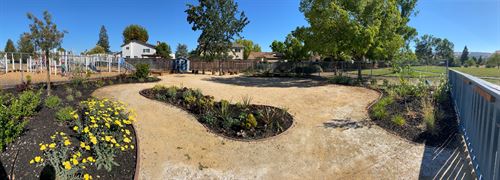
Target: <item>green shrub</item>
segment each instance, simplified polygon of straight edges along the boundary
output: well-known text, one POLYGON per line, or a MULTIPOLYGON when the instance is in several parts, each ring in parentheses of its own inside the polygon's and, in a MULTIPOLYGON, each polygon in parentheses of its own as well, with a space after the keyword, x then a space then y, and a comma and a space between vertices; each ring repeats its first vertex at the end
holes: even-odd
POLYGON ((208 124, 213 125, 217 122, 217 118, 215 117, 211 111, 210 111, 207 113, 203 114, 202 119, 202 121, 208 124))
POLYGON ((71 87, 67 87, 65 88, 66 94, 72 94, 73 90, 71 87))
POLYGON ((389 85, 389 81, 387 79, 383 79, 383 85, 384 87, 388 87, 389 85))
POLYGON ((75 96, 76 98, 80 98, 82 95, 83 94, 79 91, 75 91, 75 96))
POLYGON ((149 64, 145 64, 142 63, 135 65, 136 71, 134 75, 135 78, 140 79, 144 79, 148 77, 150 72, 150 68, 149 64))
POLYGON ((101 80, 97 80, 99 81, 95 81, 95 86, 99 88, 99 87, 103 87, 105 84, 105 82, 101 80))
POLYGON ((349 77, 345 76, 335 76, 329 79, 328 80, 329 83, 337 84, 348 85, 352 85, 353 83, 353 79, 349 77))
POLYGON ((159 91, 167 89, 164 85, 160 84, 156 84, 152 89, 154 91, 159 91))
POLYGON ((65 98, 66 100, 70 102, 74 101, 74 96, 72 95, 67 95, 65 98))
POLYGON ((371 78, 370 83, 372 86, 376 86, 377 84, 377 80, 376 79, 372 79, 371 78))
POLYGON ((36 93, 32 91, 23 91, 17 98, 9 94, 0 94, 0 150, 4 148, 7 144, 11 142, 22 133, 27 122, 24 118, 32 116, 41 102, 41 91, 36 93))
POLYGON ((65 107, 60 109, 56 112, 56 119, 61 123, 71 120, 73 117, 72 113, 74 110, 72 107, 68 106, 69 107, 65 107))
POLYGON ((167 89, 167 97, 172 98, 174 98, 175 99, 177 95, 177 88, 176 86, 172 86, 168 88, 167 89))
POLYGON ((391 121, 394 123, 399 126, 402 126, 406 124, 406 122, 405 118, 401 115, 396 115, 392 117, 391 121))
POLYGON ((249 129, 257 127, 257 121, 253 114, 248 114, 246 118, 245 125, 246 128, 249 129))
POLYGON ((52 109, 56 108, 57 107, 61 104, 61 99, 57 96, 48 96, 45 100, 45 101, 44 105, 49 108, 52 109))
POLYGON ((423 119, 425 123, 427 131, 433 133, 434 133, 435 127, 435 123, 436 119, 434 109, 431 102, 427 100, 424 100, 423 107, 422 106, 423 115, 423 119))
POLYGON ((248 95, 244 96, 242 98, 242 104, 241 102, 242 108, 246 108, 250 107, 252 99, 252 97, 248 95))
POLYGON ((373 106, 371 111, 374 118, 379 120, 383 120, 387 118, 389 114, 388 113, 386 109, 387 106, 393 103, 394 99, 390 96, 386 97, 385 97, 380 100, 375 104, 373 106))

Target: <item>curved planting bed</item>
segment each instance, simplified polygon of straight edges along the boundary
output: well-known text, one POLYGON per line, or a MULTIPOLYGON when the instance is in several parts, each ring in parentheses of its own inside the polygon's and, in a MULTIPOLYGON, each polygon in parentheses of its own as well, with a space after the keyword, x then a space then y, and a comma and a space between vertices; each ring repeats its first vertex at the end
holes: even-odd
POLYGON ((214 97, 203 95, 200 90, 195 90, 187 88, 179 88, 174 86, 168 87, 158 85, 153 88, 143 90, 139 93, 148 98, 168 103, 181 108, 195 115, 200 123, 214 133, 230 139, 241 140, 255 140, 275 136, 287 130, 293 123, 293 117, 284 109, 268 106, 251 104, 251 98, 247 97, 243 98, 242 102, 232 104, 226 100, 222 100, 218 102, 214 101, 214 97))

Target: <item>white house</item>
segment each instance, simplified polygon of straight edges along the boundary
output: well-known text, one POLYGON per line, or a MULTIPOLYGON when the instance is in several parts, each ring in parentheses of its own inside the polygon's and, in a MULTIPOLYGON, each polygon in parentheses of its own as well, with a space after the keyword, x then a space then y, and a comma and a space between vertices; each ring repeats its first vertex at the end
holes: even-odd
POLYGON ((127 58, 144 58, 154 56, 156 52, 155 46, 150 44, 141 42, 139 41, 134 40, 126 44, 122 45, 121 48, 122 49, 121 53, 122 57, 127 58))

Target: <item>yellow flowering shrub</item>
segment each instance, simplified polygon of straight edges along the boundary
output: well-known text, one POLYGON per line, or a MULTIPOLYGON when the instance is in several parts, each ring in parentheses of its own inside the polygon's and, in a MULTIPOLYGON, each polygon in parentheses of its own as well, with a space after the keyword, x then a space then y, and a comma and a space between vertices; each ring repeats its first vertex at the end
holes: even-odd
POLYGON ((49 164, 55 168, 57 177, 61 179, 92 179, 92 176, 83 172, 86 167, 90 165, 96 165, 98 170, 104 167, 107 171, 111 171, 113 166, 118 166, 114 159, 119 152, 134 149, 132 133, 129 129, 131 125, 135 120, 135 116, 133 112, 128 112, 122 103, 111 101, 107 99, 88 99, 90 100, 80 102, 80 106, 77 110, 70 113, 73 120, 70 121, 70 129, 74 131, 76 135, 76 139, 71 139, 63 132, 57 132, 55 135, 51 136, 52 142, 46 144, 40 143, 40 150, 43 155, 34 157, 30 162, 30 164, 44 165, 49 164))

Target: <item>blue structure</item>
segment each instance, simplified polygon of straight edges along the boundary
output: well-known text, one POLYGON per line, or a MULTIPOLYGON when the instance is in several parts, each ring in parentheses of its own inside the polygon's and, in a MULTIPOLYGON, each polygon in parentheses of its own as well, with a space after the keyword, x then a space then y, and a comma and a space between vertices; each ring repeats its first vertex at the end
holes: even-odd
POLYGON ((451 91, 451 95, 458 116, 460 128, 464 136, 469 154, 471 158, 473 166, 475 170, 479 180, 486 179, 500 179, 500 91, 500 86, 495 85, 473 76, 453 70, 449 70, 448 74, 451 91))
POLYGON ((187 72, 191 69, 189 68, 190 66, 190 60, 186 58, 179 58, 173 61, 173 69, 174 71, 182 73, 183 72, 187 72))

